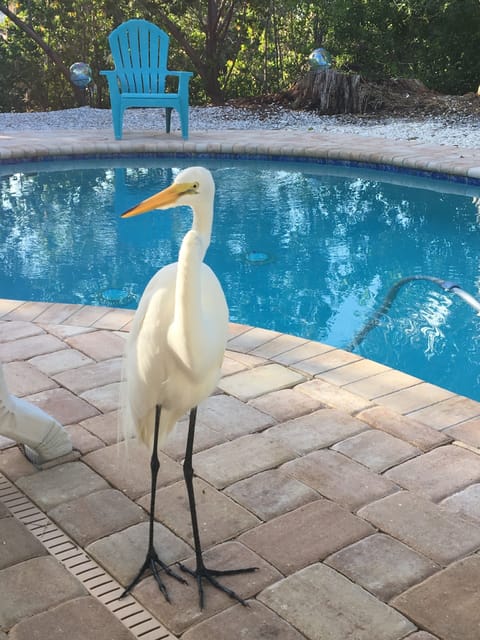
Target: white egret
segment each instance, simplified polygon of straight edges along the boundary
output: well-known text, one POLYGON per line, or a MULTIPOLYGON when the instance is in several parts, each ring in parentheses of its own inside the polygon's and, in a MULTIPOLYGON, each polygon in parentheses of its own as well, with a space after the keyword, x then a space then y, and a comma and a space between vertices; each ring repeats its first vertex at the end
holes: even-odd
POLYGON ((180 564, 181 569, 196 577, 200 598, 200 607, 204 605, 203 578, 243 604, 243 599, 217 581, 216 576, 256 570, 252 568, 227 571, 208 570, 203 563, 194 496, 192 458, 197 405, 212 393, 218 381, 227 339, 228 323, 228 309, 222 288, 215 274, 203 261, 211 239, 215 185, 210 172, 202 167, 192 167, 179 173, 172 185, 124 213, 122 217, 127 218, 155 209, 164 209, 187 204, 193 211, 193 225, 183 239, 177 262, 163 267, 148 283, 138 306, 127 343, 125 368, 127 415, 140 439, 152 448, 151 465, 151 495, 149 541, 146 559, 138 574, 126 589, 125 595, 137 584, 146 570, 150 568, 162 592, 168 600, 168 593, 159 575, 159 568, 181 581, 185 581, 159 559, 154 547, 153 530, 157 477, 159 468, 157 449, 164 441, 180 417, 190 410, 190 417, 184 465, 184 473, 191 515, 197 567, 193 572, 180 564))

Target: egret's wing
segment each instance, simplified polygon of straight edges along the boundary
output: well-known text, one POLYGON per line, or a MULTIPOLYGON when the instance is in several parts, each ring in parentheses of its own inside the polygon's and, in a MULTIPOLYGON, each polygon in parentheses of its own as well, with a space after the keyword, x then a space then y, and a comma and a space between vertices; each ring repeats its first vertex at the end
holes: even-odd
POLYGON ((165 376, 162 370, 163 360, 158 355, 164 348, 167 331, 172 319, 176 276, 176 263, 163 267, 149 282, 142 296, 135 314, 130 333, 127 340, 122 370, 120 427, 125 437, 131 437, 138 433, 140 424, 159 401, 158 393, 165 376))

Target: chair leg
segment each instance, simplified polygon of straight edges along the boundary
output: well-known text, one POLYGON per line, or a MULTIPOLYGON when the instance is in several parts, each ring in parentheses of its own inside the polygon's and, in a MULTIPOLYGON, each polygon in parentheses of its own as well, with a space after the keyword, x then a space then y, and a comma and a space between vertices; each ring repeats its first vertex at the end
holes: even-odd
POLYGON ((112 109, 112 113, 113 125, 115 139, 119 140, 122 139, 123 119, 123 109, 120 108, 115 110, 112 109))
POLYGON ((172 109, 171 107, 167 107, 166 110, 166 133, 170 133, 171 125, 171 117, 172 109))
POLYGON ((187 108, 182 108, 179 112, 181 125, 182 137, 185 141, 186 139, 187 141, 189 132, 188 129, 189 124, 188 119, 188 105, 187 108))

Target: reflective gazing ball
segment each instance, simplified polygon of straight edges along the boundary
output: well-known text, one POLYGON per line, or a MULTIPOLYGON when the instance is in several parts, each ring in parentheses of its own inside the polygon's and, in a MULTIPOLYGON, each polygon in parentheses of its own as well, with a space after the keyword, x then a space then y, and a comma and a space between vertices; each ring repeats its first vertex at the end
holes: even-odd
POLYGON ((78 87, 84 88, 88 86, 92 80, 92 71, 89 65, 83 62, 78 62, 71 65, 69 69, 70 73, 70 78, 73 84, 78 87))
POLYGON ((308 59, 311 70, 325 69, 330 68, 332 64, 332 59, 330 54, 323 48, 318 48, 311 52, 308 59))

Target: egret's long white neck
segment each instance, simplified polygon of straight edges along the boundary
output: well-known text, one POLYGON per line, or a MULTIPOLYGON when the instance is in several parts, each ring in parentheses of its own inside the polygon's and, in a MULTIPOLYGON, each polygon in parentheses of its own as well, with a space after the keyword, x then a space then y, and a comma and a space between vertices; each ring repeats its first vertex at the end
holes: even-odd
POLYGON ((211 236, 213 219, 213 203, 202 202, 193 209, 193 215, 192 230, 196 232, 201 238, 204 245, 204 253, 201 260, 203 260, 211 240, 211 236))
POLYGON ((169 338, 170 344, 175 344, 175 352, 194 378, 209 355, 204 352, 207 348, 204 337, 206 328, 202 324, 203 315, 202 310, 202 264, 210 242, 213 217, 213 203, 204 203, 194 210, 192 228, 184 237, 179 253, 175 297, 175 307, 174 318, 169 331, 169 338))

